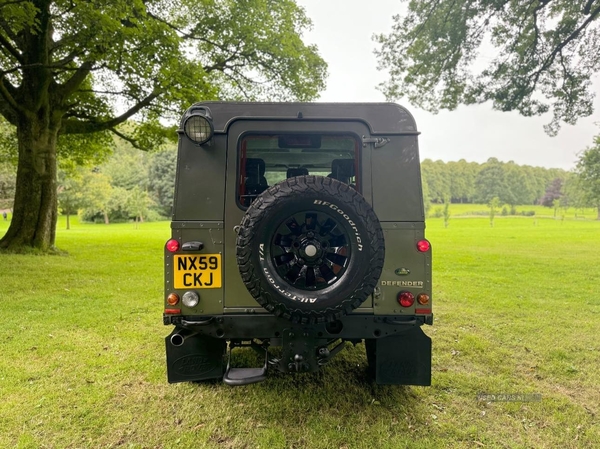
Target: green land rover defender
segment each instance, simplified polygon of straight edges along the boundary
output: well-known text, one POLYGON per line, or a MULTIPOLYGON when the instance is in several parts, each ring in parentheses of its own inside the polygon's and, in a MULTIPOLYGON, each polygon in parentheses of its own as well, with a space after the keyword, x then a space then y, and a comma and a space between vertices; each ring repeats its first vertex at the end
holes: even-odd
POLYGON ((420 327, 432 323, 431 247, 424 234, 425 225, 416 124, 409 111, 393 103, 273 103, 205 102, 190 106, 180 123, 175 194, 172 221, 172 237, 165 246, 164 324, 174 326, 166 341, 168 382, 220 379, 230 385, 243 385, 264 380, 271 369, 286 372, 315 372, 328 363, 348 342, 365 344, 368 372, 378 384, 431 385, 431 340, 420 327), (235 366, 236 348, 250 346, 260 354, 260 362, 250 366, 235 366))

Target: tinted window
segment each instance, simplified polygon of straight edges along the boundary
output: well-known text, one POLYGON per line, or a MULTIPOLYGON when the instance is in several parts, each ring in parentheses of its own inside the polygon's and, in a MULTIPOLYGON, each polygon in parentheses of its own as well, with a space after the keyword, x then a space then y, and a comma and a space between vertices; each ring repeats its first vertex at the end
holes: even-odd
POLYGON ((239 162, 238 192, 239 202, 242 206, 247 206, 261 193, 269 187, 287 178, 305 175, 316 175, 332 177, 359 190, 359 144, 355 136, 345 135, 283 134, 271 134, 269 135, 247 135, 240 141, 239 162))

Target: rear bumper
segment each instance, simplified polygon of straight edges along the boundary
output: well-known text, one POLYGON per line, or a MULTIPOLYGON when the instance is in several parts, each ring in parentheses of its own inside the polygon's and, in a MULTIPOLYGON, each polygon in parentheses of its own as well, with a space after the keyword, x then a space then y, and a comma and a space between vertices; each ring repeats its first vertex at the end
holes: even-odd
POLYGON ((171 324, 176 325, 171 334, 165 338, 167 361, 168 382, 197 381, 223 378, 229 385, 243 385, 264 379, 268 369, 275 369, 281 372, 316 372, 343 348, 344 340, 354 343, 365 342, 370 376, 379 384, 406 385, 431 385, 431 340, 421 329, 424 320, 416 318, 401 320, 396 316, 389 317, 353 315, 345 317, 338 322, 308 326, 295 325, 287 320, 268 315, 251 317, 247 316, 222 316, 192 321, 186 317, 176 317, 171 324), (262 369, 243 367, 230 368, 231 349, 242 346, 250 346, 263 352, 264 365, 262 369), (228 360, 225 353, 228 345, 230 350, 228 360))
POLYGON ((182 316, 164 315, 164 323, 191 330, 198 334, 227 340, 234 339, 257 339, 278 338, 286 331, 300 332, 318 338, 365 339, 382 338, 401 333, 411 328, 433 323, 433 315, 421 316, 401 316, 347 315, 336 321, 328 323, 320 323, 307 325, 293 323, 286 319, 267 314, 263 315, 246 315, 194 316, 182 316))

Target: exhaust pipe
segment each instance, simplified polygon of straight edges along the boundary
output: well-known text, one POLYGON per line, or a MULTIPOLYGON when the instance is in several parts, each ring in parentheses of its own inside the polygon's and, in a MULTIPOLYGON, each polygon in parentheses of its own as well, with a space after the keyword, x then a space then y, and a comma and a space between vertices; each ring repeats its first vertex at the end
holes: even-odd
POLYGON ((191 332, 184 329, 180 329, 171 335, 170 340, 171 344, 176 347, 178 347, 182 346, 187 338, 195 334, 191 332))

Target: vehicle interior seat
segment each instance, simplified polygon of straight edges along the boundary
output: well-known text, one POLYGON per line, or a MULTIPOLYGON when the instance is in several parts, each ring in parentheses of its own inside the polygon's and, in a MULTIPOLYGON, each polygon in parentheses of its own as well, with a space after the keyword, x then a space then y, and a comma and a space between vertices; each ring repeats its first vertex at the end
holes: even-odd
POLYGON ((244 195, 242 199, 242 203, 247 206, 261 193, 269 187, 266 179, 264 175, 266 169, 264 160, 259 158, 246 158, 245 172, 244 195))
POLYGON ((288 168, 287 171, 286 178, 289 178, 299 176, 304 176, 309 174, 308 169, 304 167, 300 167, 296 168, 288 168))
POLYGON ((354 159, 333 159, 331 167, 331 172, 328 176, 346 184, 350 184, 351 178, 355 177, 355 163, 354 159))

